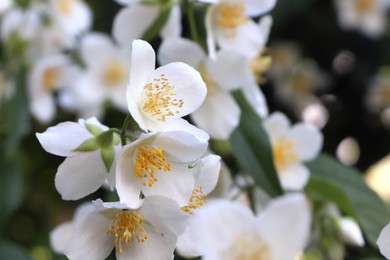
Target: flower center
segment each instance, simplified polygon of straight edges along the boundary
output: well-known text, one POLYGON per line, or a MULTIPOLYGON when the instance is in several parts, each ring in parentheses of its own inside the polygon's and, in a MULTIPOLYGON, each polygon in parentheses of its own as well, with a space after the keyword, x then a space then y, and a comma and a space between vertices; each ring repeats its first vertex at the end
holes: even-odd
POLYGON ((155 149, 157 148, 142 145, 138 148, 135 159, 134 168, 135 172, 135 176, 145 180, 142 182, 143 186, 149 185, 147 186, 152 187, 158 180, 155 174, 162 170, 166 172, 171 171, 171 164, 168 162, 166 162, 166 159, 163 154, 163 149, 161 148, 155 149))
POLYGON ((254 58, 250 61, 250 67, 253 74, 255 76, 258 83, 261 84, 265 83, 265 80, 263 76, 266 71, 270 68, 272 60, 271 56, 267 54, 263 55, 264 54, 260 54, 260 55, 254 58))
POLYGON ((274 145, 273 149, 273 153, 275 162, 277 169, 283 172, 289 164, 295 163, 298 159, 298 157, 294 150, 294 145, 292 141, 287 140, 283 139, 279 139, 274 145))
POLYGON ((66 15, 70 15, 72 12, 73 7, 77 0, 59 0, 58 3, 58 9, 61 14, 66 15))
POLYGON ((181 209, 185 212, 190 214, 193 215, 193 211, 198 208, 199 208, 204 205, 206 194, 203 193, 202 187, 198 187, 200 188, 195 188, 192 192, 192 194, 190 198, 189 203, 187 206, 183 206, 181 209))
POLYGON ((254 235, 242 234, 238 236, 228 248, 220 253, 221 259, 232 260, 243 260, 241 259, 250 260, 266 260, 273 259, 271 253, 269 246, 267 245, 259 235, 254 235))
POLYGON ((59 77, 60 71, 60 69, 58 68, 47 68, 43 73, 43 80, 42 78, 43 90, 46 92, 52 92, 55 88, 56 83, 59 77))
POLYGON ((243 3, 222 3, 219 7, 217 13, 217 21, 220 27, 224 30, 225 30, 224 35, 227 38, 233 38, 236 36, 236 32, 237 28, 248 21, 248 17, 245 14, 245 7, 243 3))
POLYGON ((295 93, 300 94, 307 94, 311 92, 313 88, 313 83, 311 79, 308 76, 301 72, 299 72, 293 76, 292 81, 292 89, 295 93))
POLYGON ((165 74, 161 74, 159 78, 154 78, 151 82, 144 86, 144 93, 145 99, 143 105, 143 110, 148 114, 154 118, 161 121, 165 122, 167 117, 171 117, 179 113, 179 109, 183 107, 183 100, 175 98, 176 94, 174 86, 170 84, 168 80, 165 76, 165 74))
POLYGON ((355 7, 357 11, 360 15, 364 15, 369 13, 372 12, 376 5, 377 0, 355 0, 355 7))
POLYGON ((119 62, 115 60, 111 60, 113 61, 108 62, 106 66, 104 67, 102 75, 103 77, 104 84, 111 87, 116 86, 123 82, 125 77, 126 73, 124 66, 119 62))
POLYGON ((116 215, 113 219, 110 226, 107 231, 107 233, 115 236, 114 246, 116 247, 118 252, 122 253, 124 248, 128 247, 128 248, 132 247, 134 242, 142 243, 146 241, 148 237, 142 225, 143 223, 144 215, 140 213, 132 211, 127 210, 123 210, 116 215))

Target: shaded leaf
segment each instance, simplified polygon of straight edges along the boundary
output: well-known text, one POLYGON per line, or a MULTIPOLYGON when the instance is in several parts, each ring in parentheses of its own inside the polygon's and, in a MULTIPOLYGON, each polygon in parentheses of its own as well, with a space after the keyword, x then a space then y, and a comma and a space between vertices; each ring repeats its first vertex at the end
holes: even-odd
POLYGON ((0 259, 4 259, 23 260, 28 260, 32 259, 27 250, 18 245, 17 244, 6 241, 1 241, 0 244, 0 259))

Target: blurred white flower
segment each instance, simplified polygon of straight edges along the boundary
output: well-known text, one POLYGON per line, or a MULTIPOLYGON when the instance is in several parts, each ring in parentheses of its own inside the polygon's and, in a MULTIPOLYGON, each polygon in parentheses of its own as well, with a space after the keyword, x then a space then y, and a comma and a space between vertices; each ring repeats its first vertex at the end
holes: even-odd
POLYGON ((209 138, 208 134, 192 125, 185 120, 180 118, 191 113, 200 107, 206 96, 207 90, 206 85, 197 71, 188 65, 180 62, 171 63, 155 69, 155 53, 152 47, 147 42, 140 40, 134 40, 132 46, 130 81, 126 94, 129 112, 142 130, 157 131, 182 130, 191 132, 199 139, 206 142, 209 138))
POLYGON ((81 221, 77 223, 65 251, 66 255, 71 259, 105 259, 111 252, 114 247, 116 248, 116 257, 118 260, 131 259, 137 259, 141 260, 148 259, 173 259, 173 254, 176 244, 177 236, 183 232, 187 224, 188 215, 181 211, 176 202, 168 198, 160 196, 152 196, 144 199, 142 206, 138 208, 130 208, 124 204, 118 202, 104 203, 100 200, 94 201, 96 209, 81 221))
MULTIPOLYGON (((205 53, 198 44, 190 40, 182 38, 167 38, 162 44, 160 48, 158 57, 161 64, 166 64, 179 61, 187 63, 198 70, 206 84, 207 88, 207 95, 202 105, 190 115, 196 125, 207 132, 212 138, 221 139, 228 139, 230 135, 239 123, 240 115, 240 110, 230 92, 235 89, 246 89, 251 81, 249 69, 246 65, 246 60, 244 56, 234 51, 221 51, 217 53, 217 60, 212 60, 207 57, 205 53)), ((260 92, 259 94, 264 102, 259 105, 261 110, 267 110, 264 98, 260 92)))
MULTIPOLYGON (((209 51, 209 55, 214 58, 216 43, 222 48, 231 48, 248 49, 252 50, 264 43, 264 36, 261 25, 255 23, 250 17, 259 16, 271 10, 276 5, 276 0, 257 1, 245 0, 234 1, 226 0, 221 0, 209 7, 206 15, 207 43, 209 51)), ((211 1, 202 1, 206 3, 211 1)))
POLYGON ((183 255, 189 257, 202 256, 202 259, 211 259, 215 260, 230 259, 265 259, 269 260, 292 259, 302 252, 307 244, 308 240, 311 222, 311 210, 308 202, 303 194, 290 194, 272 200, 262 212, 256 216, 250 211, 250 209, 241 203, 224 200, 219 200, 211 201, 197 211, 190 220, 189 225, 183 235, 179 236, 178 247, 178 252, 183 255))
POLYGON ((315 158, 321 150, 323 139, 323 137, 320 131, 312 125, 305 123, 298 123, 292 126, 291 126, 288 118, 283 114, 279 112, 275 112, 266 119, 264 120, 263 125, 270 139, 273 152, 274 161, 282 187, 287 190, 300 190, 304 188, 309 178, 310 173, 306 166, 301 162, 309 161, 315 158))
POLYGON ((66 157, 65 161, 58 168, 55 179, 55 185, 64 200, 77 200, 97 190, 107 178, 112 189, 115 184, 115 179, 116 154, 119 149, 119 138, 109 131, 107 127, 98 122, 96 118, 90 118, 86 120, 79 120, 79 122, 64 122, 49 128, 44 133, 35 133, 43 148, 48 152, 55 155, 66 157))
POLYGON ((144 196, 156 195, 160 195, 172 198, 178 202, 180 206, 186 205, 195 186, 195 177, 196 165, 201 157, 206 151, 207 147, 207 143, 200 142, 199 140, 189 133, 180 131, 174 131, 170 132, 157 132, 141 135, 139 139, 125 146, 118 160, 116 172, 116 188, 121 202, 133 207, 137 206, 141 202, 140 198, 141 190, 144 196))
POLYGON ((30 98, 29 106, 34 117, 42 123, 48 123, 56 116, 56 101, 54 97, 54 92, 59 91, 61 88, 68 87, 73 79, 71 76, 73 72, 73 64, 69 57, 62 54, 58 54, 53 56, 44 57, 36 61, 31 70, 28 79, 29 100, 30 98))
POLYGON ((1 14, 5 11, 12 6, 13 2, 12 0, 4 0, 0 1, 0 14, 1 14))
POLYGON ((377 243, 377 244, 382 255, 386 257, 388 259, 390 259, 390 224, 387 224, 382 230, 378 238, 377 243))
POLYGON ((386 27, 387 15, 387 11, 389 7, 389 0, 335 0, 335 3, 338 14, 338 19, 341 27, 348 30, 352 29, 356 29, 360 31, 367 36, 373 38, 381 36, 385 31, 386 27))
POLYGON ((376 112, 380 112, 390 107, 390 67, 383 67, 373 78, 367 88, 368 92, 367 92, 365 101, 367 106, 369 110, 376 112))

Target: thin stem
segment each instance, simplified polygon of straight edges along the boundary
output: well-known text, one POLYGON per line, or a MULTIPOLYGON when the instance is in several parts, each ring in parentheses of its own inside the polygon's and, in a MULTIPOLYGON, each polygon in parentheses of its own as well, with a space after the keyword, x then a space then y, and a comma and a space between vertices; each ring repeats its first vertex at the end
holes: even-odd
POLYGON ((126 145, 127 141, 126 143, 126 136, 127 138, 126 132, 130 123, 130 122, 132 118, 130 114, 127 114, 127 115, 124 122, 122 129, 122 132, 120 134, 122 146, 126 145))
POLYGON ((193 4, 189 3, 189 1, 185 1, 185 5, 187 13, 191 36, 194 41, 199 43, 199 36, 198 34, 196 22, 194 9, 193 4))

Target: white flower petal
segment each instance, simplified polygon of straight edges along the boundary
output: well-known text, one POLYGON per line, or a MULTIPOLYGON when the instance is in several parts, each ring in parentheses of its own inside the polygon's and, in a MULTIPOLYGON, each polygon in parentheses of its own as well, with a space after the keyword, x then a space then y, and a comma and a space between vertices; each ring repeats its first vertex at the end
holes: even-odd
POLYGON ((121 45, 125 47, 129 45, 134 40, 140 38, 143 34, 152 24, 158 16, 159 12, 159 8, 158 5, 150 5, 134 4, 120 10, 114 19, 112 33, 117 42, 121 45))
POLYGON ((266 99, 262 91, 254 80, 253 81, 254 77, 250 78, 253 74, 247 76, 248 81, 244 84, 243 90, 243 93, 248 102, 252 107, 261 119, 262 118, 266 117, 268 114, 268 107, 266 101, 266 99))
POLYGON ((214 20, 216 16, 216 12, 218 11, 217 6, 218 5, 212 5, 208 8, 205 19, 207 35, 207 40, 206 38, 207 43, 208 53, 210 58, 215 60, 216 58, 216 46, 217 30, 216 23, 214 20))
POLYGON ((339 219, 338 222, 340 229, 342 239, 347 243, 351 245, 358 246, 364 246, 365 243, 362 232, 358 224, 353 220, 349 218, 344 217, 339 219))
POLYGON ((219 175, 221 167, 221 157, 216 155, 211 154, 206 156, 201 160, 201 167, 200 172, 195 184, 196 187, 202 187, 203 192, 206 194, 210 193, 215 187, 219 178, 219 175))
POLYGON ((48 123, 54 119, 57 110, 55 104, 54 98, 51 93, 42 93, 41 95, 37 96, 30 96, 31 100, 30 101, 30 106, 31 112, 36 119, 42 123, 48 123))
POLYGON ((224 92, 220 92, 208 96, 202 106, 197 110, 191 114, 191 118, 195 123, 199 127, 209 133, 212 138, 221 139, 228 139, 233 130, 238 126, 241 112, 239 107, 233 98, 230 93, 224 92))
POLYGON ((142 206, 140 210, 145 216, 145 220, 152 225, 154 230, 159 233, 164 235, 178 235, 183 233, 188 223, 187 223, 190 216, 182 210, 176 202, 170 198, 161 196, 150 196, 145 198, 142 206))
POLYGON ((74 223, 72 222, 65 222, 55 227, 50 233, 50 244, 54 252, 58 253, 59 254, 63 254, 72 234, 74 227, 74 223))
POLYGON ((245 0, 243 1, 245 4, 246 9, 246 14, 249 16, 259 16, 265 13, 271 11, 269 10, 273 9, 276 3, 276 0, 264 0, 260 1, 256 0, 245 0))
POLYGON ((94 64, 99 63, 107 59, 107 56, 114 51, 114 46, 112 41, 108 35, 101 33, 97 33, 93 32, 95 33, 90 33, 84 36, 81 41, 80 46, 80 53, 81 57, 85 63, 89 66, 93 66, 94 64))
POLYGON ((304 161, 313 159, 317 156, 321 149, 323 141, 323 137, 320 131, 315 127, 307 123, 300 123, 294 125, 288 133, 286 138, 293 142, 294 146, 294 150, 299 158, 299 159, 304 161))
POLYGON ((65 250, 66 256, 70 259, 81 260, 87 257, 91 259, 105 259, 109 255, 113 248, 114 238, 116 238, 112 235, 106 234, 112 220, 108 218, 104 215, 97 211, 95 211, 87 216, 86 218, 75 226, 74 231, 71 237, 68 245, 65 250))
POLYGON ((100 154, 100 150, 97 151, 81 153, 74 156, 68 157, 65 160, 59 167, 55 179, 55 185, 58 191, 62 195, 62 199, 67 200, 77 200, 95 191, 101 186, 108 175, 100 154))
POLYGON ((263 238, 271 248, 274 259, 293 259, 299 253, 303 251, 308 241, 311 222, 311 211, 307 200, 303 194, 297 193, 293 194, 285 195, 271 201, 258 219, 258 226, 263 238))
POLYGON ((390 259, 390 224, 387 224, 382 230, 378 238, 377 243, 377 244, 382 255, 383 255, 387 258, 390 259))
POLYGON ((62 156, 68 156, 76 154, 73 150, 86 140, 92 137, 88 130, 83 127, 79 124, 74 122, 63 122, 53 127, 49 127, 45 132, 41 133, 36 133, 36 135, 43 148, 48 152, 55 155, 62 156))
POLYGON ((169 17, 161 31, 160 34, 163 39, 165 39, 169 37, 178 37, 180 36, 182 32, 181 17, 181 10, 179 5, 174 5, 171 10, 169 16, 169 17))
POLYGON ((164 76, 168 81, 168 83, 174 87, 173 91, 176 95, 175 94, 175 98, 183 101, 183 106, 180 108, 172 106, 172 111, 179 111, 173 117, 182 117, 189 114, 197 109, 203 102, 206 96, 207 90, 206 86, 203 80, 198 71, 186 64, 181 62, 175 62, 163 66, 156 69, 153 75, 153 78, 160 78, 161 75, 166 75, 164 76))
POLYGON ((279 173, 279 176, 282 187, 286 190, 302 190, 308 181, 310 176, 310 173, 308 169, 302 164, 296 163, 298 164, 289 165, 283 172, 279 173))
POLYGON ((290 126, 290 122, 288 118, 283 114, 279 112, 274 112, 267 118, 263 121, 263 126, 267 132, 271 140, 271 141, 276 140, 280 138, 285 136, 288 131, 290 126))
POLYGON ((141 0, 115 0, 116 2, 120 4, 125 5, 135 4, 141 2, 141 0))
POLYGON ((185 38, 179 38, 173 37, 164 39, 159 49, 158 56, 159 64, 164 65, 173 62, 183 62, 195 68, 199 68, 198 67, 202 61, 202 60, 206 58, 206 55, 201 47, 195 42, 185 38))

